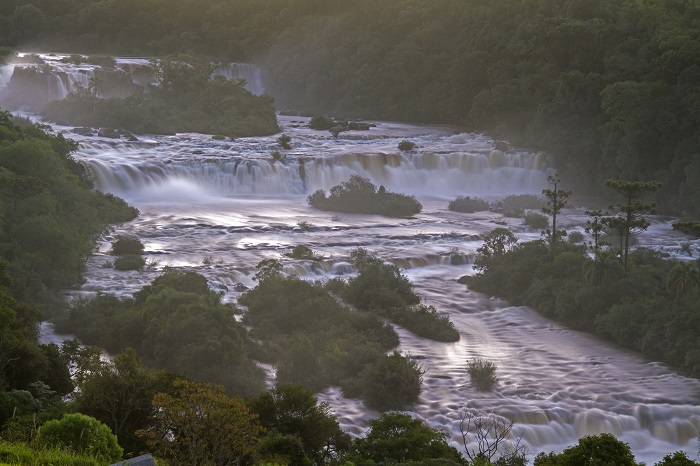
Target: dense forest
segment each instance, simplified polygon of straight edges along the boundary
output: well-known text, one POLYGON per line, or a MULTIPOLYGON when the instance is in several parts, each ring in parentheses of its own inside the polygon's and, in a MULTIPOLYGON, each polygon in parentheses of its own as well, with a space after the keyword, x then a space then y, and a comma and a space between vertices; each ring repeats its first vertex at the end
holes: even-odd
MULTIPOLYGON (((60 291, 81 285, 85 262, 110 226, 131 220, 139 213, 120 199, 95 191, 85 168, 70 157, 77 144, 41 125, 0 111, 0 464, 100 465, 149 451, 172 464, 502 465, 521 466, 528 460, 523 452, 484 451, 463 453, 448 442, 448 435, 408 415, 387 411, 371 422, 366 437, 352 440, 313 392, 334 386, 381 412, 410 407, 420 395, 423 370, 417 358, 394 351, 400 341, 390 322, 427 339, 451 342, 461 337, 447 317, 423 303, 399 268, 359 248, 352 252, 353 277, 313 283, 285 275, 276 259, 258 263, 257 286, 243 294, 239 303, 247 308, 241 323, 233 317, 242 311, 210 289, 203 275, 170 268, 132 297, 100 296, 66 305, 60 291), (101 349, 69 341, 62 346, 38 344, 38 324, 53 316, 59 327, 115 354, 112 360, 101 358, 101 349), (274 367, 280 385, 266 390, 258 361, 274 367)), ((78 124, 120 127, 137 132, 201 131, 229 137, 277 131, 271 99, 244 93, 242 84, 210 78, 213 61, 249 61, 265 67, 267 91, 275 97, 277 109, 316 115, 454 124, 552 154, 562 177, 579 193, 605 194, 605 179, 655 180, 652 196, 664 212, 695 220, 700 214, 700 4, 691 0, 568 0, 478 1, 470 0, 351 0, 346 2, 321 0, 4 0, 0 5, 0 56, 10 60, 15 49, 161 57, 160 88, 126 99, 98 99, 95 91, 76 94, 46 110, 78 124), (257 110, 242 114, 235 109, 240 102, 257 110)), ((509 230, 498 229, 485 238, 469 287, 524 304, 571 327, 598 334, 699 377, 698 326, 699 273, 694 263, 669 261, 650 249, 622 250, 563 241, 554 223, 548 239, 519 244, 509 230)), ((637 464, 629 446, 608 434, 587 437, 560 453, 538 453, 534 465, 637 464)), ((421 210, 413 197, 400 197, 410 208, 398 212, 398 195, 354 179, 309 199, 313 207, 354 212, 353 181, 367 205, 379 196, 387 209, 408 217, 421 210)), ((678 451, 656 463, 660 466, 699 465, 678 451)), ((460 197, 453 210, 485 208, 475 200, 460 197)), ((316 260, 309 248, 294 250, 289 257, 316 260)), ((591 222, 602 221, 603 213, 591 213, 591 222)))
POLYGON ((0 5, 0 44, 65 51, 157 55, 187 51, 229 61, 254 61, 267 69, 267 90, 275 96, 278 109, 411 121, 460 124, 532 148, 553 153, 562 176, 570 176, 577 190, 602 188, 601 180, 613 177, 629 179, 656 179, 665 185, 656 197, 665 212, 692 217, 700 215, 700 126, 698 110, 700 73, 700 8, 695 1, 669 0, 608 2, 572 0, 564 2, 541 0, 483 2, 455 0, 425 1, 409 0, 329 2, 316 0, 293 0, 216 2, 149 0, 136 2, 83 0, 43 1, 9 0, 0 5))

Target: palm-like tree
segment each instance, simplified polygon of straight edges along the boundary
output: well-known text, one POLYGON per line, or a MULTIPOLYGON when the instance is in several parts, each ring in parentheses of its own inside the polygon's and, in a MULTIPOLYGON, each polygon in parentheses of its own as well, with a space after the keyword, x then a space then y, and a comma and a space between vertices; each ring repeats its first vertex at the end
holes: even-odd
POLYGON ((587 260, 583 265, 583 272, 585 280, 595 285, 602 286, 606 286, 611 280, 622 277, 623 273, 623 267, 617 254, 611 250, 598 250, 595 254, 594 260, 587 260))
POLYGON ((669 273, 666 284, 669 291, 675 291, 677 298, 685 294, 690 289, 694 287, 700 288, 700 273, 696 265, 690 262, 681 262, 674 267, 669 273))

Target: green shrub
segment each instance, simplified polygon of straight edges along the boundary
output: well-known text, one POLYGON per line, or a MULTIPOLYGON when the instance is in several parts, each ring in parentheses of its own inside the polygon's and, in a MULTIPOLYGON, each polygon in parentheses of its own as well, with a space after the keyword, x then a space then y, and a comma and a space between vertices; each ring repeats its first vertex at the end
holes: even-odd
POLYGON ((575 230, 568 233, 568 241, 571 243, 579 243, 583 241, 584 239, 584 234, 577 230, 575 230))
POLYGON ((290 252, 285 254, 285 256, 296 259, 305 260, 310 260, 317 261, 322 260, 322 257, 316 256, 312 250, 306 246, 302 245, 298 245, 293 248, 290 252))
POLYGON ((543 205, 542 199, 537 196, 528 194, 524 194, 520 195, 512 195, 508 196, 501 201, 504 216, 511 217, 522 217, 525 211, 529 209, 541 209, 543 205))
POLYGON ((421 392, 421 384, 424 371, 417 362, 415 358, 409 355, 405 356, 395 350, 391 355, 386 356, 368 365, 358 376, 355 387, 349 389, 351 393, 356 386, 369 408, 383 411, 404 409, 416 402, 421 392))
POLYGON ((549 220, 547 216, 534 212, 529 212, 524 215, 524 223, 531 228, 537 230, 542 230, 546 229, 549 225, 549 220))
POLYGON ((380 313, 384 316, 388 318, 393 322, 404 327, 418 336, 441 342, 452 342, 459 341, 460 335, 456 328, 447 315, 439 315, 434 307, 420 304, 413 306, 404 306, 392 308, 380 313))
POLYGON ((467 371, 470 377, 471 383, 480 391, 490 391, 497 382, 496 370, 497 368, 494 362, 479 358, 478 358, 468 362, 467 371))
POLYGON ((414 142, 407 140, 403 140, 398 143, 398 149, 402 151, 410 151, 416 148, 416 144, 414 142))
POLYGON ((308 126, 312 129, 319 130, 328 130, 332 128, 335 124, 333 119, 328 117, 320 116, 314 116, 310 121, 308 126))
POLYGON ((141 256, 132 254, 129 254, 118 257, 113 263, 115 269, 120 271, 135 270, 141 270, 145 267, 146 263, 145 259, 141 256))
POLYGON ((291 137, 285 134, 282 134, 281 136, 277 138, 277 141, 283 149, 288 150, 292 148, 290 144, 291 140, 291 137))
POLYGON ((449 202, 448 209, 451 211, 466 213, 471 213, 479 211, 484 211, 489 209, 489 203, 483 199, 459 196, 456 199, 449 202))
POLYGON ((348 284, 344 291, 343 298, 356 307, 363 310, 380 310, 409 305, 418 304, 421 300, 413 291, 413 285, 396 265, 386 263, 381 259, 361 247, 351 252, 351 259, 358 274, 354 277, 348 280, 348 284))
POLYGON ((118 445, 117 438, 106 425, 94 418, 78 413, 65 415, 59 420, 52 420, 45 423, 38 429, 37 440, 40 446, 52 448, 68 448, 78 453, 85 454, 113 462, 120 459, 124 450, 118 445))
POLYGON ((117 240, 112 246, 111 253, 114 255, 142 255, 144 251, 144 246, 141 241, 137 238, 123 236, 119 236, 117 240))
POLYGON ((328 198, 323 190, 318 190, 308 197, 307 201, 311 206, 321 210, 374 214, 378 214, 395 217, 409 217, 418 213, 422 210, 422 205, 412 196, 386 191, 382 185, 378 190, 369 180, 353 174, 349 180, 331 188, 328 198))
POLYGON ((0 463, 11 465, 41 465, 64 466, 103 466, 106 462, 89 456, 85 456, 67 451, 61 448, 50 448, 32 449, 27 444, 21 443, 16 443, 0 442, 0 463))

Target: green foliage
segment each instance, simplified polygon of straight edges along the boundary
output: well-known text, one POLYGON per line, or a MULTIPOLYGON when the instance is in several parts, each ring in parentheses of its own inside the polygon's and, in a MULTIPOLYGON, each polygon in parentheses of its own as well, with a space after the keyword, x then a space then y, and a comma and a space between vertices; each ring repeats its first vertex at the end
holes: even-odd
POLYGON ((323 190, 318 190, 307 198, 307 202, 313 207, 322 210, 357 213, 378 214, 395 217, 410 217, 422 211, 422 205, 412 196, 386 191, 383 186, 378 189, 369 180, 354 174, 349 180, 331 188, 329 197, 323 190))
POLYGON ((313 250, 306 246, 302 245, 298 245, 293 248, 290 252, 285 254, 288 257, 296 259, 318 261, 323 259, 322 257, 314 254, 313 250))
POLYGON ((453 211, 467 213, 471 213, 479 211, 485 211, 489 209, 489 203, 479 198, 475 198, 459 196, 454 200, 450 201, 448 205, 448 210, 453 211))
POLYGON ((584 235, 580 231, 576 230, 573 231, 568 233, 567 238, 568 236, 568 241, 571 243, 581 243, 584 239, 584 235))
POLYGON ((105 460, 70 452, 62 448, 47 448, 35 449, 31 448, 25 443, 10 443, 2 441, 0 444, 0 461, 9 465, 15 465, 20 464, 33 465, 37 464, 59 466, 102 466, 105 460))
POLYGON ((510 195, 503 199, 501 202, 503 214, 507 217, 514 217, 518 218, 523 217, 525 210, 532 209, 539 209, 542 207, 543 203, 542 199, 534 195, 526 194, 520 195, 510 195))
POLYGON ((484 239, 484 244, 476 251, 480 254, 475 261, 474 268, 477 270, 483 270, 489 267, 489 263, 493 260, 499 259, 514 248, 518 238, 508 229, 499 227, 491 231, 484 239))
MULTIPOLYGON (((59 397, 72 391, 72 385, 65 362, 58 352, 56 345, 39 345, 37 341, 37 327, 42 315, 37 307, 20 302, 14 297, 13 282, 7 270, 7 263, 0 262, 0 389, 20 390, 29 394, 32 386, 41 383, 46 384, 59 397)), ((0 409, 0 422, 11 414, 0 409)), ((13 406, 17 406, 16 401, 9 400, 13 406)))
POLYGON ((582 6, 577 0, 505 2, 392 0, 375 4, 319 2, 300 3, 296 9, 281 1, 233 3, 214 1, 195 7, 187 0, 174 0, 165 6, 158 0, 145 0, 130 8, 118 2, 56 4, 38 1, 14 10, 12 2, 1 12, 0 44, 15 45, 20 40, 38 37, 63 50, 87 49, 139 56, 161 56, 186 50, 227 60, 246 61, 256 58, 266 68, 266 88, 276 97, 278 106, 317 114, 359 115, 379 119, 462 124, 523 146, 553 154, 556 166, 566 168, 566 176, 575 175, 577 188, 600 189, 602 178, 661 179, 666 188, 656 196, 661 207, 694 218, 700 213, 700 169, 697 102, 698 37, 694 2, 665 2, 650 4, 624 0, 614 5, 596 2, 582 6), (328 53, 318 53, 320 43, 328 53))
POLYGON ((497 368, 495 363, 481 358, 468 361, 467 367, 467 371, 470 377, 471 383, 480 391, 491 391, 498 380, 496 373, 497 368))
POLYGON ((697 238, 700 237, 700 222, 677 222, 673 224, 673 229, 697 238))
POLYGON ((134 348, 139 357, 149 366, 187 374, 191 378, 223 384, 229 392, 249 395, 259 392, 262 387, 263 372, 246 356, 249 343, 246 329, 234 319, 235 306, 221 302, 221 296, 208 288, 205 278, 194 272, 167 268, 163 274, 130 298, 121 299, 111 295, 100 295, 92 300, 77 301, 72 305, 69 313, 56 323, 57 330, 73 333, 87 344, 98 345, 113 353, 123 352, 128 347, 134 348))
POLYGON ((121 459, 124 450, 118 445, 116 437, 106 425, 91 417, 78 413, 74 414, 66 414, 59 420, 48 421, 39 428, 37 436, 38 444, 45 447, 54 448, 68 448, 82 454, 113 462, 121 459))
POLYGON ((126 254, 134 254, 139 255, 143 254, 143 243, 137 238, 133 238, 126 236, 119 236, 112 246, 112 253, 116 256, 122 256, 126 254))
POLYGON ((363 310, 382 309, 418 304, 421 300, 413 291, 413 286, 408 279, 396 265, 386 263, 381 259, 361 247, 352 251, 351 260, 358 274, 349 280, 343 296, 349 303, 363 310))
POLYGON ((548 176, 547 180, 553 187, 553 189, 545 189, 541 192, 545 198, 545 206, 542 207, 542 212, 552 218, 552 227, 545 232, 549 238, 551 247, 554 248, 558 239, 567 234, 565 230, 557 230, 557 218, 563 209, 567 204, 572 192, 559 189, 561 182, 558 173, 553 176, 548 176))
POLYGON ((50 133, 45 126, 32 124, 16 125, 9 112, 0 112, 0 260, 9 261, 8 269, 13 278, 13 289, 20 300, 60 307, 52 290, 59 290, 80 282, 85 260, 93 251, 96 237, 105 232, 110 223, 124 222, 134 218, 138 212, 114 196, 101 194, 93 190, 84 167, 73 160, 70 154, 77 146, 74 142, 50 133))
POLYGON ((283 149, 288 150, 292 148, 290 144, 291 140, 291 137, 285 134, 282 134, 281 136, 277 138, 277 141, 283 149))
POLYGON ((405 356, 395 350, 393 353, 370 364, 359 374, 356 385, 351 389, 349 394, 357 393, 362 397, 369 408, 381 411, 405 409, 417 401, 422 389, 421 384, 424 371, 415 358, 409 355, 405 356))
POLYGON ((334 456, 346 450, 349 446, 350 441, 349 436, 340 429, 338 422, 333 416, 329 406, 325 403, 318 403, 312 391, 308 390, 296 385, 283 384, 261 394, 250 402, 251 409, 258 415, 258 420, 265 429, 274 433, 298 439, 302 444, 304 456, 312 460, 314 464, 325 464, 334 456))
POLYGON ((448 435, 444 432, 428 427, 419 419, 414 419, 409 414, 391 412, 383 414, 380 418, 370 421, 370 429, 366 436, 355 441, 351 451, 344 459, 356 464, 366 461, 373 461, 379 464, 401 464, 419 462, 432 459, 439 459, 445 461, 451 461, 457 464, 467 464, 460 453, 453 447, 448 444, 448 435))
POLYGON ((262 430, 255 416, 242 400, 226 395, 222 386, 200 383, 184 379, 175 379, 168 393, 157 393, 153 398, 152 403, 154 408, 155 422, 149 429, 138 431, 139 435, 147 439, 147 443, 171 464, 239 464, 254 453, 262 430))
POLYGON ((311 118, 311 119, 308 125, 311 128, 317 130, 330 130, 334 125, 334 119, 322 116, 315 116, 311 118))
POLYGON ((127 254, 116 258, 113 265, 115 269, 120 271, 135 270, 142 270, 146 263, 144 258, 138 255, 131 254, 127 254))
POLYGON ((685 453, 681 451, 678 451, 671 454, 667 455, 659 462, 653 466, 696 466, 700 465, 700 463, 696 461, 689 459, 685 453))
POLYGON ((258 271, 253 277, 253 280, 261 282, 278 278, 282 275, 282 271, 283 267, 279 261, 275 259, 264 259, 258 263, 256 267, 258 271))
POLYGON ((413 142, 409 140, 403 140, 398 143, 398 149, 402 151, 410 151, 416 148, 416 144, 413 142))
POLYGON ((542 230, 546 229, 549 225, 549 221, 547 217, 541 214, 534 212, 529 212, 524 214, 524 223, 529 227, 536 230, 542 230))
POLYGON ((534 466, 577 466, 587 464, 606 464, 620 466, 638 466, 631 451, 629 445, 616 439, 612 434, 604 433, 603 434, 586 436, 580 439, 577 445, 567 448, 559 455, 551 453, 547 455, 543 453, 538 454, 534 462, 534 466))
POLYGON ((176 55, 163 58, 152 63, 155 70, 157 84, 144 94, 134 94, 128 97, 100 99, 93 95, 71 94, 65 100, 51 102, 43 112, 47 117, 63 124, 124 129, 136 133, 172 134, 185 131, 234 137, 273 134, 279 130, 271 98, 266 96, 255 96, 245 89, 242 82, 228 81, 220 76, 212 78, 213 65, 188 55, 176 55))
MULTIPOLYGON (((109 426, 119 440, 120 445, 125 448, 126 452, 137 453, 148 449, 143 439, 135 434, 139 430, 153 427, 155 409, 150 401, 157 392, 165 392, 170 389, 174 375, 164 371, 147 368, 141 364, 133 350, 129 349, 125 353, 118 355, 111 361, 81 357, 75 352, 72 359, 76 372, 85 375, 78 378, 80 382, 79 389, 74 396, 74 409, 79 412, 94 417, 109 426)), ((71 351, 70 347, 64 346, 67 352, 71 351)))
POLYGON ((342 297, 348 302, 359 309, 375 313, 382 316, 420 336, 446 342, 458 341, 460 337, 458 332, 447 316, 438 314, 435 308, 419 304, 421 299, 412 291, 413 286, 397 266, 386 263, 363 248, 359 248, 351 251, 351 260, 358 273, 355 277, 350 278, 347 282, 339 291, 342 297))
POLYGON ((607 217, 602 220, 603 224, 608 226, 620 235, 622 248, 624 252, 623 261, 624 270, 627 272, 628 266, 628 259, 631 234, 644 231, 648 228, 649 224, 644 216, 655 212, 656 207, 656 203, 644 203, 639 200, 644 195, 658 190, 662 187, 661 183, 655 181, 645 182, 636 182, 630 181, 610 179, 606 181, 606 186, 610 187, 624 197, 626 203, 618 205, 615 210, 619 213, 614 217, 607 217))
POLYGON ((572 327, 600 334, 623 346, 634 349, 655 360, 663 361, 690 375, 700 375, 700 353, 694 349, 700 342, 692 330, 700 313, 697 267, 689 263, 679 264, 675 261, 662 259, 659 253, 640 248, 630 252, 628 272, 625 276, 619 255, 612 249, 598 249, 591 259, 586 247, 562 242, 554 253, 541 240, 517 245, 505 253, 493 255, 492 248, 484 246, 484 253, 475 262, 482 265, 478 274, 467 280, 471 289, 507 299, 513 304, 531 306, 539 312, 572 327))

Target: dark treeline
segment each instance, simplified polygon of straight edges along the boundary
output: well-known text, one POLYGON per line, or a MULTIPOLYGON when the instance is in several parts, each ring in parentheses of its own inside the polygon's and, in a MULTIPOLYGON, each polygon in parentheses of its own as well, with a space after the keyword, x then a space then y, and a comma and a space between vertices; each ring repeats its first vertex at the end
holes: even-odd
POLYGON ((516 244, 513 236, 506 229, 497 229, 487 236, 485 245, 477 262, 480 272, 469 280, 469 287, 477 291, 504 298, 514 305, 527 305, 548 317, 559 321, 571 327, 600 335, 622 346, 636 350, 653 360, 662 361, 693 377, 700 377, 700 338, 698 323, 700 318, 698 266, 690 261, 681 262, 663 258, 662 253, 643 248, 630 252, 627 272, 625 272, 619 251, 614 248, 597 250, 592 258, 586 246, 560 242, 554 250, 542 240, 516 244))
POLYGON ((266 65, 269 91, 277 98, 278 108, 378 118, 463 124, 521 144, 555 153, 561 174, 576 174, 577 189, 598 187, 605 178, 656 179, 666 187, 656 195, 663 210, 694 217, 700 213, 700 124, 697 110, 700 76, 700 9, 695 1, 669 0, 607 2, 538 0, 485 2, 454 0, 425 1, 407 0, 331 2, 294 0, 215 2, 149 0, 136 2, 80 0, 58 2, 13 0, 0 6, 1 42, 8 45, 47 44, 70 51, 105 51, 115 53, 163 54, 188 50, 227 60, 256 60, 266 65))

